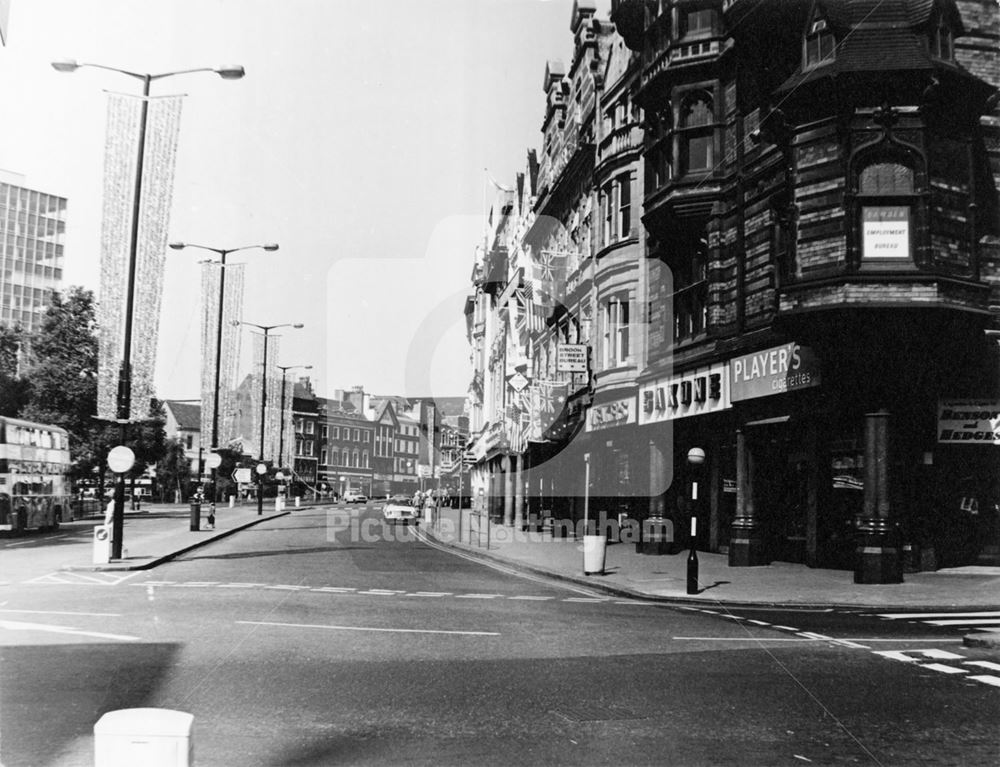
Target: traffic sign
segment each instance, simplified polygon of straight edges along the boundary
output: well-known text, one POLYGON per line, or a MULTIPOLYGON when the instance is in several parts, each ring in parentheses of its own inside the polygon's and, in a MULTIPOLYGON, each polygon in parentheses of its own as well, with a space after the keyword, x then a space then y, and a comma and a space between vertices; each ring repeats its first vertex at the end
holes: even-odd
POLYGON ((205 465, 209 470, 216 469, 222 464, 222 455, 213 452, 208 454, 205 460, 205 465))
POLYGON ((249 483, 252 481, 252 472, 250 468, 238 468, 233 471, 232 477, 234 481, 240 484, 249 483))

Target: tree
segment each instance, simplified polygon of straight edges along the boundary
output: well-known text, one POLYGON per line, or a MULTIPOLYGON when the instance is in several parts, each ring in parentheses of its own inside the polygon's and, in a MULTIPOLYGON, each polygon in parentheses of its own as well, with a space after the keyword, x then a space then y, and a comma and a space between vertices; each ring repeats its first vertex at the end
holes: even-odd
POLYGON ((30 338, 26 377, 31 381, 30 398, 20 413, 25 419, 61 426, 69 432, 72 458, 77 462, 93 462, 95 431, 103 430, 94 420, 97 401, 97 343, 93 292, 79 287, 71 287, 65 298, 54 290, 39 329, 30 338))
MULTIPOLYGON (((101 487, 108 451, 122 442, 120 425, 96 420, 98 342, 96 334, 96 318, 93 292, 79 287, 71 287, 64 298, 59 292, 53 292, 40 328, 30 339, 27 378, 31 381, 30 396, 20 415, 26 419, 62 426, 70 433, 71 456, 74 462, 74 476, 92 478, 96 471, 101 487)), ((146 468, 160 460, 165 451, 164 416, 161 404, 155 401, 151 404, 150 419, 128 427, 126 442, 137 454, 132 476, 139 476, 146 468)))
POLYGON ((27 403, 30 396, 29 380, 18 374, 18 356, 22 343, 22 330, 18 327, 0 326, 0 415, 15 417, 19 415, 27 403))
POLYGON ((183 492, 190 474, 190 464, 186 456, 185 449, 180 441, 173 439, 166 439, 164 447, 164 454, 157 463, 156 468, 157 484, 164 496, 169 497, 167 493, 179 492, 183 501, 183 492))

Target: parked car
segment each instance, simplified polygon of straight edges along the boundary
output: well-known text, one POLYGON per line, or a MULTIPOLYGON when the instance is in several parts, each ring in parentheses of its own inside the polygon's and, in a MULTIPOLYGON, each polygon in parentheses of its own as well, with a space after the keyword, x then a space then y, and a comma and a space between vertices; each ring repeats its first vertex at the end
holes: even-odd
POLYGON ((368 497, 362 493, 353 491, 347 491, 344 496, 344 503, 367 503, 368 497))
POLYGON ((418 521, 420 512, 413 504, 412 498, 405 496, 392 496, 387 500, 382 509, 383 518, 387 523, 395 525, 399 523, 408 524, 412 521, 418 521))

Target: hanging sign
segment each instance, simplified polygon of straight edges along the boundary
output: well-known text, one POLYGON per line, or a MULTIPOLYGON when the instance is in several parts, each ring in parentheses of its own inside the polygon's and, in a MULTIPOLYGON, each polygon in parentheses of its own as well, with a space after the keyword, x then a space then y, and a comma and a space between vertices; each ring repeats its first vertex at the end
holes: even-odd
POLYGON ((587 372, 587 344, 559 344, 557 347, 557 355, 556 366, 557 372, 587 372))
POLYGON ((938 442, 949 444, 987 445, 1000 445, 1000 401, 994 400, 957 399, 939 401, 938 418, 938 442))

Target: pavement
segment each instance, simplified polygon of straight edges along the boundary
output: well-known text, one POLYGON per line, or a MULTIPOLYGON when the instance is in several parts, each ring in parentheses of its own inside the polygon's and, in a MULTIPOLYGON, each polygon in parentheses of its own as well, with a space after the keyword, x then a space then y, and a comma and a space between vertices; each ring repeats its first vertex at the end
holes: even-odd
MULTIPOLYGON (((905 574, 903 584, 855 584, 852 571, 815 568, 780 562, 758 567, 729 567, 727 555, 697 551, 699 593, 687 594, 688 551, 658 555, 639 554, 631 543, 607 543, 604 565, 598 574, 584 574, 584 554, 581 540, 554 538, 548 533, 524 532, 483 520, 468 509, 441 508, 433 525, 422 521, 419 534, 439 544, 522 571, 576 583, 610 594, 676 603, 755 605, 782 607, 826 607, 921 611, 1000 611, 1000 567, 971 566, 905 574)), ((126 512, 124 558, 105 564, 93 564, 91 549, 63 569, 112 571, 149 569, 191 550, 267 520, 295 512, 293 503, 278 511, 272 499, 259 517, 255 505, 217 508, 215 529, 205 529, 205 513, 200 531, 190 531, 188 506, 152 505, 139 512, 126 512)), ((977 643, 1000 647, 1000 630, 976 632, 977 643)))
MULTIPOLYGON (((62 570, 81 571, 125 571, 150 569, 199 547, 265 521, 289 514, 295 505, 290 504, 282 510, 276 510, 274 500, 264 505, 263 514, 258 515, 256 504, 237 505, 231 508, 224 504, 217 505, 214 528, 207 524, 207 505, 202 508, 199 530, 190 530, 190 507, 185 504, 144 504, 139 511, 126 510, 123 534, 123 558, 102 564, 94 563, 93 546, 82 549, 78 547, 68 554, 72 559, 62 566, 62 570)), ((95 525, 103 524, 103 515, 92 519, 95 525)))

